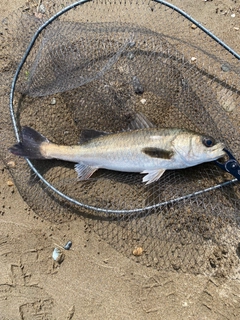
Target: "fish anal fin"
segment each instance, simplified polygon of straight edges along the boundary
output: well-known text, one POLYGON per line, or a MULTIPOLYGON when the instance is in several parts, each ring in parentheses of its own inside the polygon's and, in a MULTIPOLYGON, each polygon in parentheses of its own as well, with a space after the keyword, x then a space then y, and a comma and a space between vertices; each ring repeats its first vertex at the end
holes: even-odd
POLYGON ((92 129, 85 129, 83 130, 82 131, 80 137, 80 144, 87 142, 93 139, 97 138, 101 136, 108 135, 109 133, 102 131, 100 131, 92 129))
POLYGON ((153 158, 158 158, 163 159, 170 160, 174 154, 174 152, 172 151, 162 149, 155 147, 147 147, 142 149, 142 152, 149 156, 153 158))
POLYGON ((79 182, 80 181, 81 181, 89 179, 96 170, 98 170, 98 167, 92 167, 82 163, 79 163, 75 165, 75 169, 78 175, 79 182))
POLYGON ((155 181, 159 180, 161 176, 162 176, 165 171, 165 169, 159 169, 155 170, 145 170, 142 172, 140 173, 145 174, 147 174, 143 177, 142 182, 146 182, 146 186, 147 185, 155 181))

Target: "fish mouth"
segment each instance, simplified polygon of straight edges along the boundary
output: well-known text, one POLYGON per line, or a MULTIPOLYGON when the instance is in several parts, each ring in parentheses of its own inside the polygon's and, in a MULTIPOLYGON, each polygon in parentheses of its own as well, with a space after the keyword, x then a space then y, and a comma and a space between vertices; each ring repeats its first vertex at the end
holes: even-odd
POLYGON ((225 145, 222 143, 218 143, 212 147, 211 150, 217 158, 215 159, 219 158, 224 157, 226 154, 225 150, 224 152, 225 145))

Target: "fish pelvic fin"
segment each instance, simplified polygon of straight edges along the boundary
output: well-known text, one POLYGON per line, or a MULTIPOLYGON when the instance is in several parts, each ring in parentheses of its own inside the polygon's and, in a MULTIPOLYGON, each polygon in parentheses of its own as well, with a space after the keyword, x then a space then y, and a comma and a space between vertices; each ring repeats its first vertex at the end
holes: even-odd
POLYGON ((160 179, 160 178, 163 174, 165 171, 165 169, 159 169, 155 170, 145 170, 140 173, 143 174, 147 174, 143 177, 142 182, 146 182, 146 186, 147 185, 160 179))
POLYGON ((24 157, 31 159, 45 159, 46 157, 42 154, 41 150, 41 146, 43 142, 49 143, 48 139, 33 129, 26 126, 22 128, 21 136, 22 134, 22 141, 12 146, 9 150, 12 154, 19 156, 24 157))
POLYGON ((89 179, 92 175, 92 174, 100 168, 96 167, 92 167, 82 163, 79 163, 75 165, 75 169, 78 175, 78 180, 81 181, 89 179))

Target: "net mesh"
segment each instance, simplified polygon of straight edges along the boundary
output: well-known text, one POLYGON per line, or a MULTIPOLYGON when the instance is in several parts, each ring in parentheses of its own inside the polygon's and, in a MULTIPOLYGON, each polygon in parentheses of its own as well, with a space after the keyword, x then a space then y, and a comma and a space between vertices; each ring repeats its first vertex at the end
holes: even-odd
MULTIPOLYGON (((202 31, 191 28, 187 19, 164 5, 154 2, 127 1, 123 2, 91 1, 74 8, 56 18, 39 33, 23 65, 16 83, 13 114, 19 133, 24 125, 32 127, 54 142, 60 144, 78 144, 81 130, 88 128, 111 132, 126 130, 137 113, 142 112, 151 122, 160 127, 182 127, 210 135, 223 142, 236 158, 240 158, 239 112, 240 102, 239 61, 202 31)), ((6 58, 1 75, 1 112, 4 116, 0 119, 1 147, 0 156, 6 164, 13 159, 17 166, 9 169, 24 200, 42 217, 61 223, 78 215, 85 218, 90 230, 94 230, 104 239, 130 257, 135 247, 143 248, 143 254, 133 257, 139 262, 159 268, 215 274, 234 275, 238 267, 238 255, 240 200, 239 183, 232 181, 232 176, 222 171, 213 164, 204 164, 193 168, 165 172, 158 182, 148 185, 142 184, 142 175, 100 170, 87 181, 78 182, 73 164, 56 160, 30 161, 35 173, 24 160, 13 157, 7 150, 16 140, 8 108, 9 90, 14 73, 34 33, 50 16, 62 9, 56 5, 48 8, 42 20, 25 13, 18 13, 3 21, 1 34, 3 51, 6 58)), ((229 45, 237 49, 237 42, 229 45)))

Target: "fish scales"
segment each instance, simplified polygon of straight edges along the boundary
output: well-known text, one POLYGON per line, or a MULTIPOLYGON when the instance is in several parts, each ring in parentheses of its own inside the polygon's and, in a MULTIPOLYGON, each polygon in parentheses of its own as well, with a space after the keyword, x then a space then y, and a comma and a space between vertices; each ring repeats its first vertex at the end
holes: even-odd
POLYGON ((152 129, 144 129, 101 136, 86 143, 80 146, 79 147, 79 159, 77 162, 81 161, 93 166, 97 165, 101 162, 101 167, 113 170, 120 170, 116 168, 122 167, 121 171, 130 172, 140 172, 146 169, 146 162, 149 169, 152 169, 167 161, 163 159, 152 157, 143 152, 144 148, 149 147, 156 148, 156 144, 159 149, 170 151, 173 149, 171 144, 176 134, 186 131, 179 129, 175 129, 174 135, 172 130, 164 129, 160 130, 150 128, 152 129))

